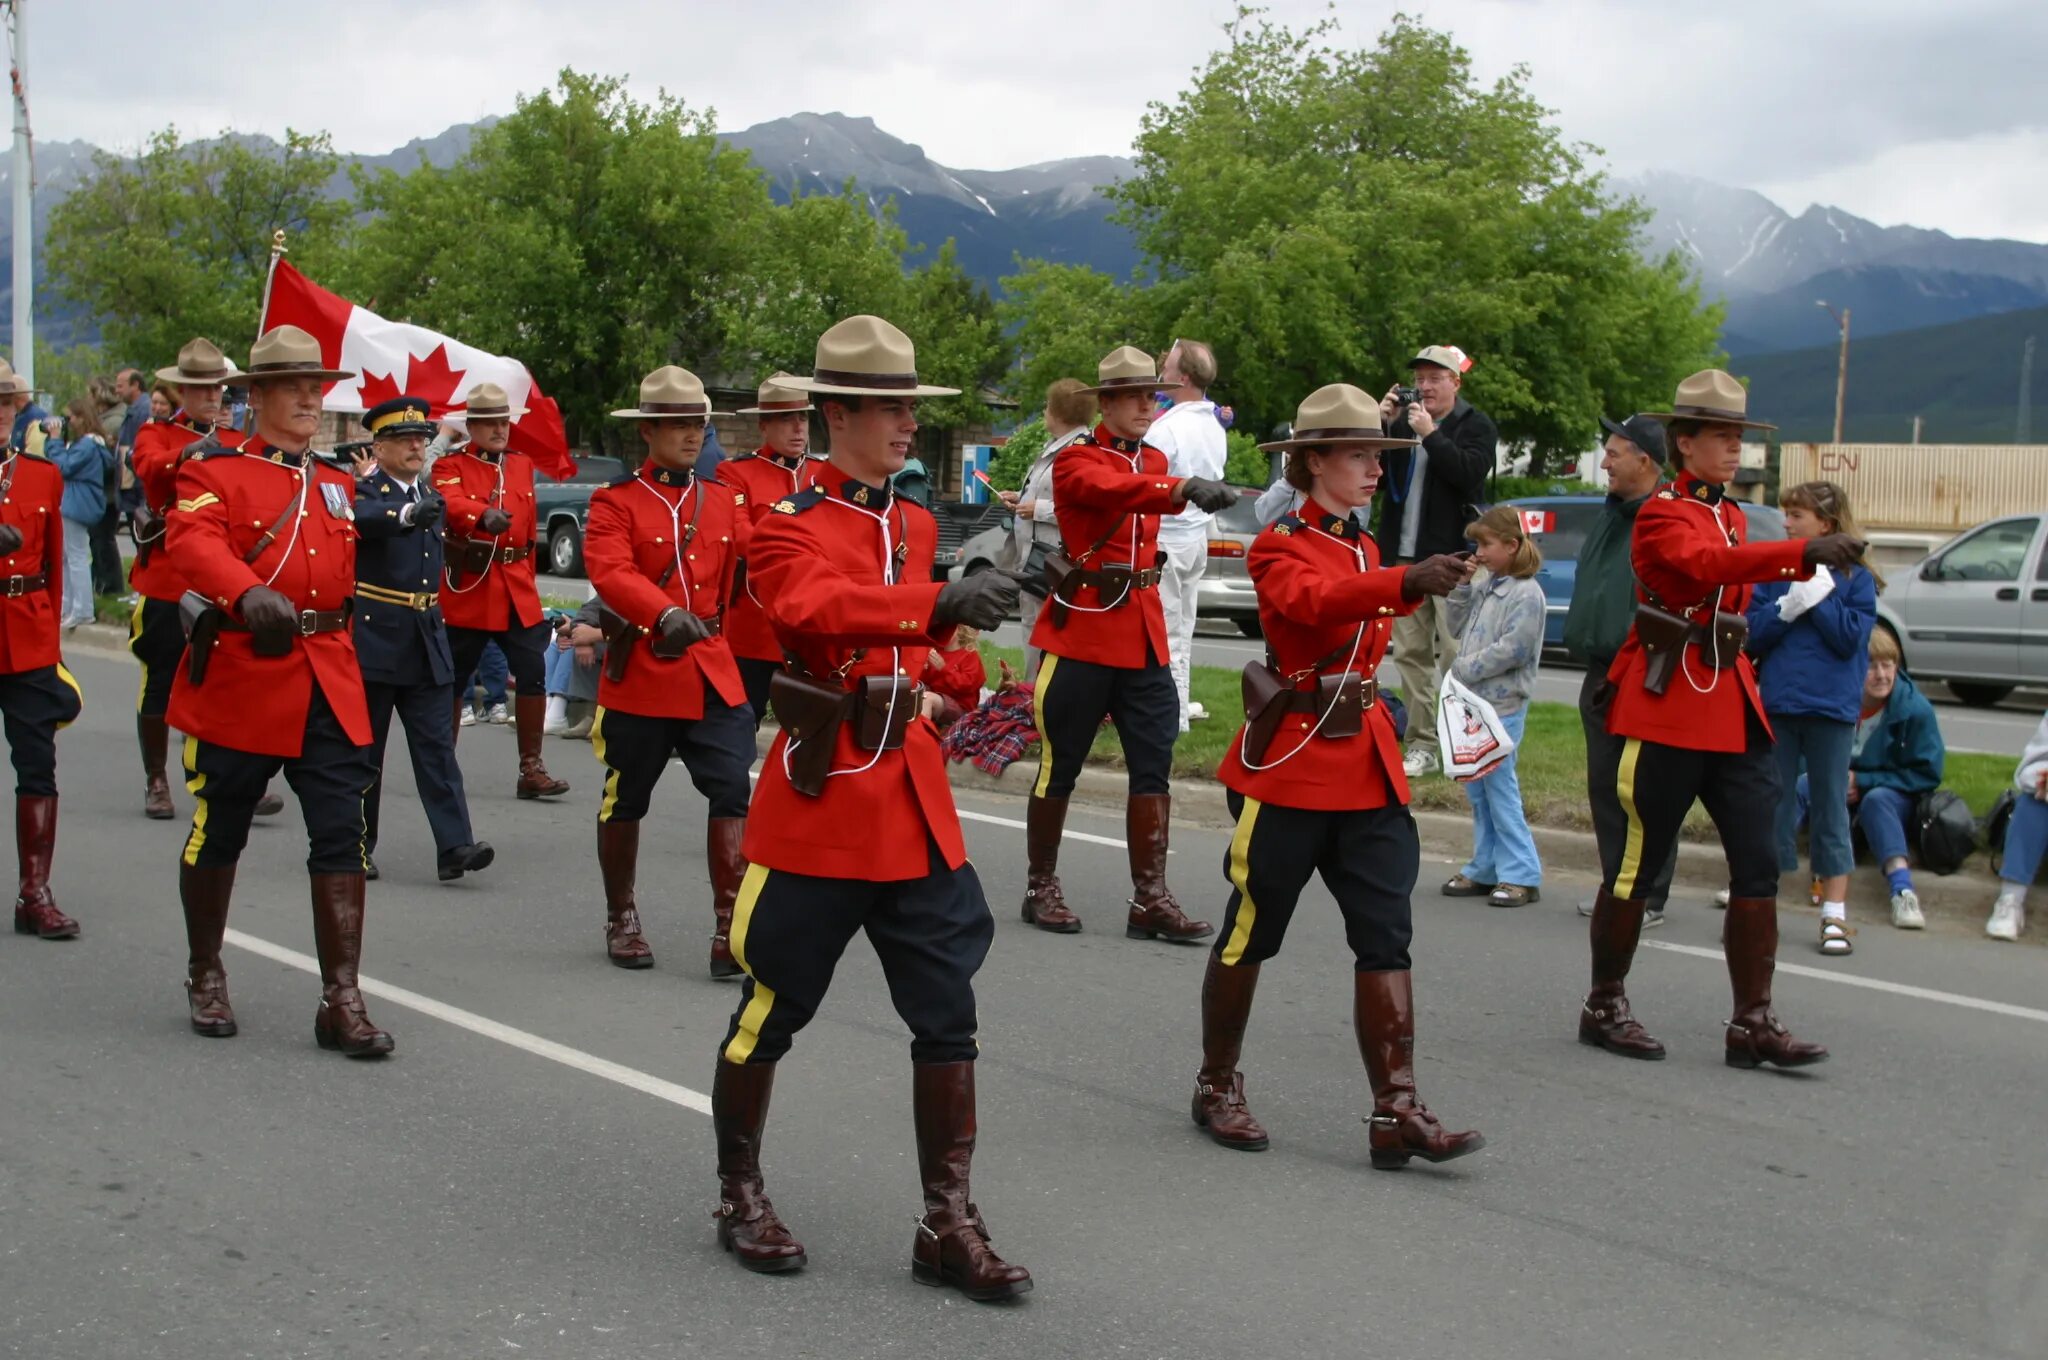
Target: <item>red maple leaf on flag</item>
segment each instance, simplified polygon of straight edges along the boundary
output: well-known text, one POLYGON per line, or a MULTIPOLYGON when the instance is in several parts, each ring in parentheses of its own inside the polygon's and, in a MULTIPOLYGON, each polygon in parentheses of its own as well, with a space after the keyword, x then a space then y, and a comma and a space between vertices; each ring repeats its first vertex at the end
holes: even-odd
POLYGON ((438 345, 424 358, 409 355, 405 382, 401 387, 391 376, 365 372, 360 383, 360 400, 365 410, 402 396, 427 400, 432 416, 441 417, 460 404, 458 397, 464 370, 453 370, 448 364, 445 345, 438 345))

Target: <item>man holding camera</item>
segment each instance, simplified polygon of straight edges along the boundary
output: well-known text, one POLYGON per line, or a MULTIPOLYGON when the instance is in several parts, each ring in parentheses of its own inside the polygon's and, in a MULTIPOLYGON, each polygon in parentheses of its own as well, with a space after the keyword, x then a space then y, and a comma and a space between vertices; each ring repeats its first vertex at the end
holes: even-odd
MULTIPOLYGON (((1464 529, 1495 465, 1499 433, 1492 419, 1460 396, 1462 380, 1472 361, 1455 346, 1428 346, 1409 362, 1414 386, 1394 385, 1381 401, 1381 415, 1391 437, 1418 439, 1418 446, 1388 451, 1378 501, 1378 543, 1383 561, 1398 566, 1465 549, 1464 529)), ((1405 773, 1415 778, 1438 769, 1437 700, 1441 674, 1457 651, 1440 601, 1426 597, 1413 613, 1396 620, 1392 646, 1409 718, 1405 773)))
POLYGON ((615 418, 636 422, 648 454, 637 473, 600 488, 591 498, 585 537, 585 559, 607 645, 591 742, 607 772, 597 822, 598 857, 606 896, 606 955, 618 967, 640 970, 654 964, 637 912, 636 884, 640 831, 654 789, 672 757, 680 758, 708 806, 706 852, 715 913, 708 968, 713 979, 739 975, 728 935, 746 861, 741 853, 755 750, 753 714, 723 627, 735 569, 749 530, 745 492, 694 475, 712 408, 699 378, 683 368, 668 365, 649 374, 640 385, 638 407, 611 412, 615 418))
MULTIPOLYGON (((446 499, 444 611, 458 684, 473 673, 489 641, 496 640, 508 662, 516 689, 514 710, 519 757, 518 798, 559 797, 570 785, 549 775, 541 759, 546 704, 544 651, 549 639, 535 577, 536 524, 533 465, 529 456, 509 449, 511 422, 526 411, 512 408, 503 387, 487 382, 474 385, 464 397, 469 444, 436 459, 431 475, 434 490, 446 499)), ((458 717, 451 704, 450 723, 458 717)))
POLYGON ((418 792, 436 843, 438 879, 445 882, 487 867, 495 858, 491 845, 474 840, 461 771, 455 757, 453 730, 446 721, 457 679, 439 603, 443 553, 439 530, 446 502, 420 484, 426 443, 434 428, 426 400, 401 396, 366 411, 362 422, 371 435, 375 466, 357 482, 355 510, 359 535, 353 628, 371 721, 377 776, 364 797, 366 876, 379 877, 373 856, 378 840, 383 765, 394 711, 404 724, 418 792))
POLYGON ((176 476, 177 499, 165 540, 173 565, 193 588, 181 604, 192 631, 187 662, 174 679, 167 720, 187 736, 184 764, 197 807, 181 857, 180 886, 190 948, 188 988, 193 1030, 211 1038, 237 1033, 220 956, 236 868, 259 797, 280 770, 299 799, 309 841, 308 867, 323 995, 314 1030, 318 1044, 351 1057, 380 1057, 393 1051, 392 1037, 369 1023, 356 979, 364 919, 363 793, 376 775, 363 679, 349 625, 355 578, 354 478, 314 450, 325 384, 354 375, 325 367, 317 339, 288 324, 268 331, 254 346, 247 375, 256 432, 237 449, 211 437, 187 452, 176 476))

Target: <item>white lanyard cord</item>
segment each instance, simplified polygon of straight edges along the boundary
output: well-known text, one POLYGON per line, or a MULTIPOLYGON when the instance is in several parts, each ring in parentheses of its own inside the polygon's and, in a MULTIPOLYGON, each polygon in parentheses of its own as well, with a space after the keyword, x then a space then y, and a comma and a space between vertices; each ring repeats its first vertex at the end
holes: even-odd
POLYGON ((672 543, 674 547, 675 576, 682 584, 684 596, 681 607, 694 611, 691 601, 691 591, 687 570, 684 565, 682 549, 681 509, 695 484, 693 478, 686 486, 683 494, 672 506, 664 495, 655 489, 644 479, 636 477, 636 483, 657 499, 670 516, 672 529, 672 543))
MULTIPOLYGON (((475 580, 464 586, 455 586, 452 581, 444 580, 444 589, 449 593, 458 594, 470 592, 483 584, 498 560, 497 547, 500 535, 493 535, 490 540, 493 546, 493 552, 483 571, 479 573, 475 580)), ((496 486, 490 500, 497 501, 502 500, 504 485, 504 461, 508 451, 501 451, 496 466, 496 486)))
MULTIPOLYGON (((805 459, 799 458, 796 463, 785 467, 777 460, 770 457, 769 461, 789 474, 791 484, 790 495, 797 493, 801 467, 805 459)), ((742 589, 747 599, 757 606, 765 610, 765 606, 753 592, 751 574, 742 577, 742 589)))
MULTIPOLYGON (((1720 662, 1718 642, 1714 642, 1712 650, 1713 658, 1711 679, 1703 689, 1693 677, 1689 659, 1690 645, 1681 642, 1679 668, 1689 687, 1697 694, 1704 696, 1711 695, 1717 688, 1723 669, 1720 662)), ((1697 505, 1711 516, 1725 541, 1729 536, 1729 528, 1716 507, 1682 496, 1687 503, 1697 505)), ((1716 584, 1712 598, 1713 613, 1718 613, 1727 588, 1726 584, 1716 584)), ((1713 622, 1711 613, 1707 625, 1711 643, 1713 622)))
POLYGON ((297 470, 299 485, 298 493, 288 513, 291 520, 291 533, 270 575, 264 582, 266 589, 273 585, 290 559, 291 553, 299 536, 310 477, 312 451, 307 449, 304 461, 297 470))
MULTIPOLYGON (((1247 769, 1254 772, 1263 772, 1276 768, 1300 753, 1321 731, 1334 709, 1333 705, 1319 714, 1316 723, 1300 742, 1285 755, 1265 764, 1259 764, 1250 760, 1244 749, 1243 744, 1248 727, 1240 733, 1240 759, 1247 769)), ((1312 526, 1313 531, 1342 544, 1353 552, 1359 574, 1365 573, 1368 569, 1362 547, 1345 541, 1312 526)), ((1343 670, 1349 672, 1357 660, 1369 623, 1362 621, 1343 670)))
MULTIPOLYGON (((893 504, 893 492, 882 513, 878 514, 836 498, 828 498, 828 503, 840 505, 876 520, 881 530, 883 581, 893 585, 894 544, 887 517, 887 504, 893 504)), ((879 749, 870 754, 866 764, 842 770, 828 770, 826 778, 862 773, 874 767, 885 752, 879 749)), ((898 699, 898 687, 892 684, 889 707, 884 718, 884 732, 891 730, 898 699)), ((785 776, 790 776, 792 753, 802 742, 792 737, 785 743, 783 761, 785 776)), ((893 646, 889 673, 892 679, 900 673, 901 649, 893 646)))
MULTIPOLYGON (((1066 608, 1074 612, 1095 613, 1107 613, 1123 606, 1129 598, 1134 587, 1135 575, 1139 569, 1137 559, 1140 538, 1138 516, 1134 513, 1129 515, 1131 526, 1131 546, 1127 554, 1131 576, 1115 600, 1103 605, 1088 607, 1060 601, 1066 608)), ((1135 455, 1123 455, 1114 449, 1109 451, 1129 459, 1133 473, 1142 472, 1141 463, 1142 453, 1135 455)))

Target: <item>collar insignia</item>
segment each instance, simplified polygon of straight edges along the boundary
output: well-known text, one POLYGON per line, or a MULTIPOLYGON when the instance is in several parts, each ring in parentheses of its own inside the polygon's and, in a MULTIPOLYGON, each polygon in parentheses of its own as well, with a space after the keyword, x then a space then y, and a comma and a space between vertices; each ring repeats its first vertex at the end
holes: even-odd
POLYGON ((675 469, 650 464, 645 474, 649 480, 665 486, 674 486, 687 487, 691 482, 693 475, 693 469, 675 469))

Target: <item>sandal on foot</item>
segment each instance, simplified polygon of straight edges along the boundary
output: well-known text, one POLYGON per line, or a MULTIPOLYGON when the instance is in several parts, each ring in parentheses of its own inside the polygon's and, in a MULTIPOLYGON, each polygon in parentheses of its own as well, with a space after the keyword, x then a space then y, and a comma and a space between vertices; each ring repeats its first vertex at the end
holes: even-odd
POLYGON ((1502 883, 1494 888, 1487 898, 1490 906, 1504 908, 1518 908, 1540 900, 1540 892, 1536 887, 1502 883))
POLYGON ((1823 955, 1842 956, 1853 953, 1852 930, 1843 919, 1824 917, 1821 922, 1818 949, 1823 955))
POLYGON ((1454 875, 1442 885, 1441 894, 1448 897, 1472 897, 1485 896, 1493 891, 1496 885, 1478 882, 1461 873, 1454 875))

